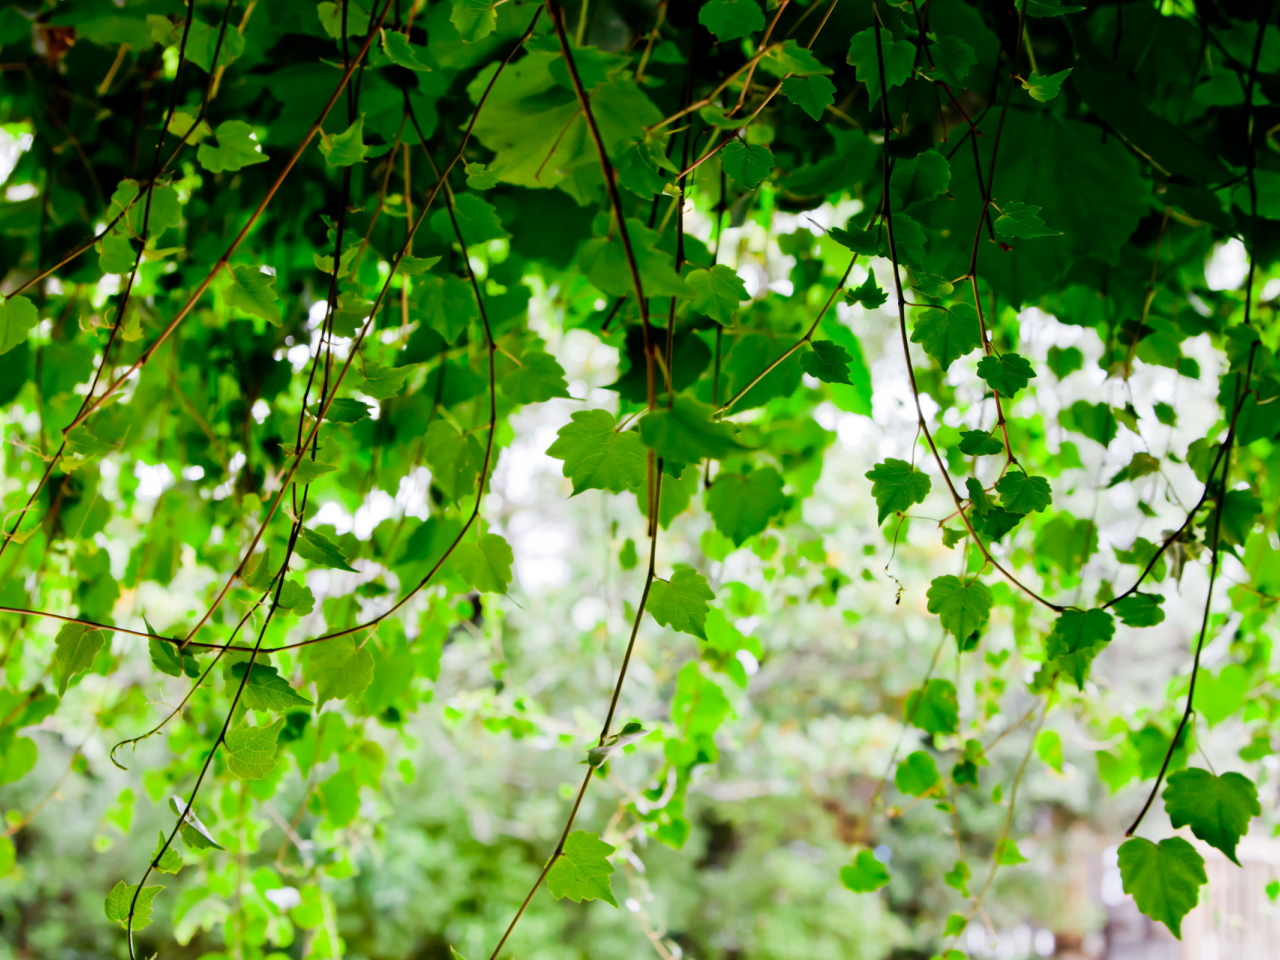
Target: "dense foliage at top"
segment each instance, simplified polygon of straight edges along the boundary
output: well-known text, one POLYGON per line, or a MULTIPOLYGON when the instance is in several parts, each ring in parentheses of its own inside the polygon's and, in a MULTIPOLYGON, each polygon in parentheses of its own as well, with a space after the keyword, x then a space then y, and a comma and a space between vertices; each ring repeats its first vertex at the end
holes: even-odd
MULTIPOLYGON (((199 870, 194 903, 236 956, 261 956, 296 942, 320 957, 340 952, 329 893, 298 866, 301 902, 282 908, 276 868, 243 875, 277 792, 288 792, 332 879, 350 875, 350 828, 391 773, 384 743, 430 700, 444 647, 458 630, 490 630, 512 581, 513 552, 484 492, 518 433, 520 408, 571 395, 547 337, 577 330, 618 350, 620 377, 573 412, 549 448, 572 488, 626 498, 641 521, 619 551, 633 624, 609 646, 616 670, 598 739, 561 746, 586 766, 531 892, 613 904, 614 844, 643 836, 679 848, 689 835, 685 796, 761 649, 736 626, 755 602, 717 572, 735 550, 752 549, 787 576, 821 576, 792 602, 830 602, 850 573, 804 517, 834 435, 814 418, 823 409, 868 416, 881 392, 905 399, 919 432, 864 468, 883 534, 866 553, 920 543, 932 515, 932 581, 921 598, 958 661, 955 682, 922 670, 900 716, 923 737, 874 790, 837 883, 870 894, 891 878, 870 849, 894 792, 935 804, 959 849, 946 881, 966 902, 937 934, 943 949, 977 915, 998 868, 1023 861, 1010 825, 1030 749, 1009 786, 981 782, 983 737, 1008 691, 1035 697, 1027 717, 1041 761, 1062 767, 1056 734, 1040 728, 1052 707, 1096 726, 1100 773, 1115 790, 1136 777, 1148 799, 1118 853, 1125 890, 1176 934, 1207 880, 1202 855, 1178 828, 1231 857, 1261 805, 1251 777, 1192 765, 1200 726, 1240 716, 1253 736, 1231 765, 1249 773, 1272 748, 1271 643, 1264 631, 1280 588, 1276 527, 1277 342, 1271 274, 1280 252, 1280 36, 1271 2, 1018 3, 706 0, 700 3, 218 2, 64 2, 0 10, 0 119, 21 148, 0 209, 4 536, 0 549, 0 784, 20 781, 37 762, 31 729, 76 700, 87 677, 106 677, 117 764, 154 734, 168 738, 167 760, 144 777, 151 800, 173 811, 151 858, 100 896, 137 956, 154 911, 171 911, 156 875, 199 870), (1141 629, 1169 632, 1165 601, 1193 567, 1203 616, 1164 710, 1124 717, 1089 678, 1096 657, 1141 629), (627 669, 639 636, 699 651, 680 668, 665 717, 627 699, 627 669), (646 786, 620 809, 633 830, 579 817, 583 797, 615 767, 647 759, 646 786), (757 222, 790 275, 763 283, 722 237, 757 222), (956 809, 961 795, 1008 812, 994 845, 965 847, 956 809), (1088 497, 1128 489, 1133 521, 1122 543, 1101 541, 1088 497), (415 485, 427 495, 359 536, 332 521, 415 485), (1206 282, 1205 263, 1225 240, 1242 246, 1248 261, 1239 289, 1206 282), (688 513, 711 517, 697 555, 664 556, 664 535, 688 513), (1101 350, 1039 345, 1050 324, 1089 328, 1101 350), (1090 397, 1044 409, 1041 385, 1074 379, 1090 397), (893 362, 864 350, 850 319, 864 316, 890 332, 876 340, 893 362), (1200 653, 1223 636, 1231 662, 1210 675, 1200 653), (1013 635, 1010 647, 983 644, 997 623, 1013 635), (958 679, 965 663, 979 671, 972 697, 958 679), (163 674, 164 703, 147 698, 163 674)), ((503 700, 483 717, 494 736, 525 736, 522 700, 503 700)), ((14 868, 13 839, 0 838, 0 873, 14 868)), ((502 954, 524 906, 492 946, 502 954)))

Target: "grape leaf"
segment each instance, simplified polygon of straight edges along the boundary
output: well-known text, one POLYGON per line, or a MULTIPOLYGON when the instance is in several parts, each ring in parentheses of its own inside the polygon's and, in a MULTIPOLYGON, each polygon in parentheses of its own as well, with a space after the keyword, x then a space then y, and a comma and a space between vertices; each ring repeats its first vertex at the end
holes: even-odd
POLYGON ((134 897, 139 885, 129 885, 121 879, 111 890, 104 903, 105 916, 110 921, 119 923, 123 926, 129 926, 129 916, 131 904, 133 905, 133 917, 131 926, 132 930, 140 930, 150 925, 154 898, 165 886, 158 885, 143 887, 137 894, 136 903, 134 897))
POLYGON ((909 695, 904 706, 904 717, 908 723, 933 734, 945 734, 958 732, 959 710, 955 687, 950 681, 939 679, 930 679, 924 686, 909 695))
POLYGON ((161 872, 176 874, 180 871, 183 865, 183 860, 180 854, 171 846, 165 849, 165 833, 159 830, 157 846, 151 857, 151 861, 155 869, 161 872))
POLYGON ((251 125, 241 120, 228 120, 219 124, 214 131, 213 142, 207 140, 198 146, 197 159, 202 166, 211 173, 234 172, 251 165, 266 162, 269 158, 263 152, 251 125))
POLYGON ((1220 776, 1199 768, 1188 768, 1171 774, 1162 795, 1172 826, 1176 829, 1189 825, 1195 836, 1218 849, 1239 866, 1236 850, 1238 843, 1248 832, 1250 820, 1262 814, 1257 788, 1253 781, 1236 772, 1227 772, 1220 776))
POLYGON ((483 535, 478 543, 469 540, 460 543, 451 556, 452 569, 471 587, 482 592, 506 593, 511 580, 511 567, 514 557, 510 546, 503 537, 492 533, 483 535))
MULTIPOLYGON (((0 356, 27 340, 30 330, 38 323, 38 313, 34 304, 25 296, 14 296, 4 301, 0 301, 0 356)), ((132 268, 132 250, 130 250, 130 262, 128 270, 132 268)))
POLYGON ((865 474, 866 478, 873 481, 872 492, 878 508, 878 524, 882 524, 891 515, 908 509, 912 506, 923 502, 931 488, 931 482, 928 476, 916 469, 908 462, 894 458, 887 458, 865 474))
MULTIPOLYGON (((266 664, 254 663, 242 695, 242 701, 248 708, 256 710, 280 712, 304 706, 311 706, 314 702, 301 696, 278 672, 275 667, 266 664)), ((247 662, 232 664, 231 673, 236 680, 242 679, 248 666, 247 662)))
POLYGON ((765 147, 758 145, 748 145, 740 140, 736 139, 729 142, 719 153, 725 173, 733 180, 751 189, 755 188, 770 174, 774 166, 774 155, 765 147))
POLYGON ((735 438, 736 427, 731 423, 714 419, 712 408, 689 397, 677 396, 673 408, 663 408, 645 415, 639 422, 639 435, 644 443, 665 459, 672 462, 690 464, 699 462, 705 458, 722 459, 743 449, 735 438))
POLYGON ((569 397, 564 371, 557 360, 542 349, 529 349, 519 357, 519 365, 501 379, 500 384, 503 393, 513 401, 523 404, 542 402, 557 397, 569 397))
MULTIPOLYGON (((419 51, 425 52, 423 48, 413 45, 403 33, 383 29, 381 33, 382 48, 390 60, 397 65, 406 69, 417 72, 430 72, 432 68, 418 59, 419 51)), ((350 20, 350 12, 347 19, 350 20)))
POLYGON ((227 767, 234 775, 242 779, 257 780, 266 776, 275 767, 278 736, 285 723, 284 718, 279 718, 273 724, 263 727, 244 725, 233 727, 227 734, 224 741, 227 752, 227 767))
POLYGON ((609 878, 615 869, 606 857, 616 851, 614 847, 601 841, 598 834, 576 830, 566 838, 559 856, 547 874, 546 881, 551 894, 558 899, 567 898, 575 902, 599 899, 617 907, 609 878))
POLYGON ((716 597, 704 577, 692 568, 684 565, 676 565, 669 581, 654 579, 645 608, 660 625, 706 639, 705 624, 709 609, 708 602, 716 597))
POLYGON ((945 791, 933 757, 922 751, 915 751, 899 762, 895 776, 895 786, 904 793, 916 797, 923 797, 931 795, 940 795, 945 791))
POLYGON ((821 381, 829 383, 852 384, 849 375, 849 365, 853 359, 845 349, 831 341, 812 341, 810 350, 805 352, 801 359, 802 368, 805 372, 821 381))
POLYGON ((360 696, 373 680, 374 662, 373 655, 356 641, 364 636, 348 634, 305 647, 308 679, 316 683, 318 711, 327 701, 333 699, 339 700, 360 696))
POLYGON ((495 0, 452 0, 452 8, 450 19, 464 43, 472 43, 485 38, 496 29, 497 23, 496 4, 495 0))
MULTIPOLYGON (((880 58, 877 54, 876 28, 869 28, 854 35, 850 41, 847 62, 856 67, 856 78, 867 85, 868 103, 875 104, 880 96, 880 58)), ((904 40, 896 40, 890 30, 880 29, 880 42, 886 86, 890 90, 906 82, 912 75, 917 52, 914 44, 904 40)))
POLYGON ((742 301, 751 299, 742 280, 733 268, 718 263, 709 269, 696 270, 686 276, 686 281, 696 292, 692 305, 693 309, 724 324, 728 324, 742 301))
POLYGON ((1031 97, 1039 102, 1047 102, 1056 98, 1060 91, 1062 84, 1071 72, 1071 67, 1048 75, 1041 75, 1034 71, 1029 79, 1022 79, 1021 84, 1031 97))
POLYGON ((1053 230, 1045 226, 1039 216, 1041 208, 1016 201, 1009 201, 1004 204, 1000 215, 995 220, 993 226, 997 234, 1003 237, 1029 239, 1062 235, 1060 231, 1053 230))
POLYGON ((1026 359, 1015 353, 1006 353, 1000 356, 986 356, 979 360, 977 367, 977 373, 993 390, 1006 397, 1011 397, 1026 386, 1036 375, 1030 364, 1026 359))
POLYGON ((991 593, 986 586, 975 579, 966 582, 955 576, 947 575, 934 578, 927 594, 929 612, 939 614, 942 626, 952 634, 962 646, 975 631, 979 631, 988 621, 992 604, 991 593))
POLYGON ((706 505, 718 530, 739 546, 752 536, 766 529, 771 518, 784 511, 788 505, 788 499, 783 492, 783 477, 772 467, 762 467, 744 474, 721 472, 706 493, 706 505))
POLYGON ((303 528, 296 542, 294 552, 300 557, 320 566, 351 572, 357 571, 348 563, 338 545, 321 531, 303 528))
POLYGON ((234 282, 225 289, 224 298, 228 308, 262 318, 275 325, 280 324, 277 292, 274 287, 276 279, 274 275, 268 274, 253 266, 239 266, 230 268, 234 282))
POLYGON ((962 431, 959 447, 962 453, 971 456, 993 455, 1004 452, 1004 446, 1000 439, 985 431, 975 430, 962 431))
POLYGON ((874 309, 884 305, 887 301, 889 295, 879 287, 874 273, 869 271, 866 279, 856 288, 850 290, 846 293, 845 301, 850 304, 860 304, 867 309, 874 309))
POLYGON ((1165 597, 1155 594, 1135 593, 1116 602, 1114 608, 1116 614, 1125 625, 1137 627, 1156 626, 1166 618, 1161 606, 1165 597))
POLYGON ((323 137, 319 149, 330 167, 350 166, 364 160, 369 150, 363 139, 364 116, 363 114, 340 134, 323 137))
POLYGON ((55 639, 55 650, 52 663, 52 672, 59 696, 63 696, 73 680, 88 670, 101 649, 105 639, 103 631, 68 622, 59 631, 55 639))
POLYGON ((912 342, 920 344, 928 355, 936 361, 945 371, 953 362, 981 345, 976 313, 971 317, 968 312, 956 306, 950 309, 936 308, 921 311, 915 319, 911 337, 912 342))
POLYGON ((868 893, 880 889, 889 883, 890 876, 884 866, 878 861, 870 850, 862 850, 857 854, 852 865, 847 865, 841 868, 840 877, 842 884, 848 889, 857 893, 868 893))
POLYGON ((1119 847, 1119 863, 1124 891, 1133 896, 1138 907, 1145 915, 1164 924, 1176 938, 1181 939, 1181 921, 1195 905, 1199 898, 1199 887, 1207 882, 1203 858, 1188 841, 1180 837, 1165 838, 1158 845, 1143 838, 1133 837, 1119 847))
POLYGON ((765 16, 756 0, 710 0, 698 11, 698 22, 712 32, 720 42, 732 40, 749 35, 765 27, 765 16))
POLYGON ((1032 477, 1018 470, 1012 470, 997 482, 996 488, 1000 495, 1002 505, 1009 510, 1021 514, 1044 511, 1052 503, 1052 493, 1048 481, 1042 477, 1032 477))
POLYGON ((639 490, 646 484, 648 452, 634 431, 617 432, 615 417, 602 409, 573 412, 570 422, 559 430, 556 441, 547 449, 548 455, 564 461, 563 474, 573 482, 573 496, 589 489, 601 489, 616 493, 639 490))
POLYGON ((783 81, 782 92, 792 103, 799 107, 814 120, 820 120, 827 106, 835 102, 836 86, 826 77, 817 75, 802 77, 789 77, 783 81))

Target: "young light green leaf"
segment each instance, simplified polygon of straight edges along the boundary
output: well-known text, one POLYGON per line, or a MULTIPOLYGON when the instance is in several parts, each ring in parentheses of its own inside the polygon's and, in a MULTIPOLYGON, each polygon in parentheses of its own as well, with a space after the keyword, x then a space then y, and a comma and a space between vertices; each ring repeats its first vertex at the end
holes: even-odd
POLYGON ((1026 386, 1036 375, 1029 361, 1016 353, 1009 352, 997 357, 993 355, 985 356, 979 360, 977 367, 978 376, 989 384, 992 390, 1005 397, 1011 397, 1026 386))
POLYGON ((196 158, 204 168, 212 173, 234 172, 248 166, 265 162, 269 159, 263 152, 251 125, 241 120, 226 120, 215 129, 212 142, 207 140, 199 145, 196 158))
POLYGON ((601 841, 598 834, 576 830, 566 838, 562 851, 547 874, 546 880, 549 890, 556 899, 567 898, 575 902, 599 899, 617 907, 611 888, 610 876, 615 868, 606 858, 615 851, 614 847, 601 841))
POLYGON ((726 175, 736 182, 751 189, 755 188, 770 174, 774 166, 774 156, 766 147, 758 145, 749 145, 740 140, 736 139, 728 143, 719 153, 726 175))
POLYGON ((165 887, 160 885, 144 887, 137 894, 136 903, 133 898, 138 888, 136 884, 131 886, 120 880, 108 895, 104 903, 105 916, 110 921, 119 923, 123 926, 129 926, 130 907, 133 906, 132 930, 140 930, 150 925, 154 898, 165 887))
POLYGON ((910 796, 919 797, 944 794, 945 790, 933 757, 922 751, 915 751, 900 761, 895 774, 895 787, 910 796))
POLYGON ((350 166, 364 160, 369 149, 363 140, 364 115, 362 115, 342 133, 322 139, 319 150, 330 167, 350 166))
POLYGON ((1063 653, 1075 653, 1097 645, 1109 642, 1114 634, 1114 621, 1110 614, 1100 608, 1089 610, 1066 610, 1056 619, 1050 639, 1056 645, 1060 645, 1063 653))
MULTIPOLYGON (((303 697, 279 674, 275 667, 255 662, 242 696, 242 702, 252 710, 282 712, 300 707, 313 705, 313 701, 303 697)), ((237 681, 243 678, 248 666, 247 661, 231 665, 231 675, 237 681)))
POLYGON ((227 752, 227 767, 234 775, 242 779, 257 780, 266 776, 275 767, 279 733, 284 725, 284 718, 279 718, 273 724, 263 727, 244 725, 233 727, 227 734, 224 741, 227 752))
POLYGON ((186 846, 192 850, 216 849, 220 850, 225 849, 216 842, 208 828, 188 807, 186 801, 172 795, 169 799, 169 805, 173 813, 181 818, 180 835, 186 846))
POLYGON ((360 696, 373 680, 374 662, 372 654, 361 645, 365 634, 348 634, 306 647, 307 678, 316 683, 318 710, 330 699, 340 700, 360 696))
POLYGON ((912 332, 911 341, 922 345, 926 353, 945 370, 957 359, 969 353, 981 345, 979 329, 976 313, 971 313, 972 307, 962 304, 949 308, 935 308, 922 311, 917 315, 912 332))
POLYGON ((889 516, 907 510, 912 506, 923 502, 932 487, 928 476, 905 461, 894 458, 887 458, 865 474, 866 478, 873 481, 872 494, 878 506, 878 524, 882 524, 889 516))
POLYGON ((294 551, 296 555, 319 566, 351 572, 357 572, 347 561, 338 545, 321 531, 303 528, 295 544, 294 551))
POLYGON ((933 580, 927 594, 929 612, 938 614, 943 628, 952 634, 963 647, 973 633, 982 629, 989 619, 992 603, 991 591, 976 579, 966 582, 953 575, 943 575, 933 580))
MULTIPOLYGON (((0 301, 0 356, 27 340, 30 331, 38 322, 38 313, 34 304, 25 296, 14 296, 4 301, 0 301)), ((130 258, 130 269, 133 264, 130 258)))
POLYGON ((712 407, 685 396, 677 396, 673 407, 660 409, 645 415, 639 422, 638 430, 642 441, 669 462, 690 464, 697 463, 705 458, 722 459, 744 449, 735 439, 736 427, 731 423, 714 419, 712 407))
POLYGON ((1195 836, 1221 851, 1233 862, 1240 865, 1236 852, 1237 844, 1248 832, 1250 819, 1261 815, 1257 786, 1241 773, 1227 772, 1220 776, 1199 768, 1189 768, 1172 773, 1162 795, 1172 826, 1176 829, 1189 825, 1195 836))
POLYGON ((692 304, 694 310, 712 318, 723 324, 728 324, 742 302, 751 299, 744 284, 735 270, 723 264, 717 264, 708 269, 695 270, 686 276, 686 282, 697 291, 692 304))
POLYGON ((1060 236, 1061 232, 1048 228, 1042 221, 1039 215, 1041 208, 1017 201, 1009 201, 1002 205, 1001 215, 995 219, 993 226, 997 234, 1003 237, 1029 239, 1052 236, 1060 236))
POLYGON ((105 639, 103 631, 68 622, 59 631, 55 639, 55 650, 52 665, 52 672, 59 696, 63 696, 73 680, 88 670, 101 649, 105 639))
POLYGON ((450 19, 464 43, 472 43, 485 38, 495 30, 497 23, 496 4, 495 0, 452 0, 452 10, 450 19))
POLYGON ((855 858, 853 864, 842 867, 840 871, 841 884, 855 893, 868 893, 880 889, 889 883, 890 876, 883 864, 878 861, 871 850, 861 850, 855 858))
POLYGON ((500 383, 503 393, 517 403, 526 404, 542 402, 557 397, 569 397, 564 370, 556 359, 542 349, 528 349, 519 357, 519 366, 503 377, 500 383))
POLYGON ((379 401, 388 400, 399 395, 403 390, 411 368, 385 366, 372 361, 365 363, 364 378, 359 387, 359 391, 379 401))
POLYGON ((433 475, 433 481, 450 499, 457 500, 474 492, 478 481, 478 476, 483 460, 483 451, 473 437, 460 434, 456 428, 442 419, 437 419, 428 427, 425 437, 425 459, 433 475))
POLYGON ((1188 841, 1180 837, 1165 838, 1158 845, 1143 838, 1133 837, 1119 847, 1119 864, 1124 892, 1132 895, 1139 909, 1151 919, 1164 923, 1177 939, 1181 939, 1181 921, 1199 900, 1199 887, 1207 883, 1203 858, 1188 841))
POLYGON ((985 431, 975 430, 961 432, 960 450, 964 454, 970 456, 992 455, 1004 452, 1004 446, 1000 439, 985 431))
POLYGON ((1053 100, 1059 94, 1061 86, 1071 72, 1071 67, 1044 77, 1034 71, 1029 79, 1021 79, 1021 85, 1029 94, 1032 98, 1040 102, 1047 102, 1053 100))
POLYGON ((504 538, 496 534, 484 534, 478 543, 469 540, 459 544, 451 558, 452 569, 471 587, 482 592, 506 593, 511 581, 511 568, 514 558, 511 548, 504 538))
POLYGON ((278 298, 275 286, 276 277, 253 266, 241 265, 229 268, 234 281, 225 289, 224 297, 226 305, 230 309, 261 318, 275 325, 280 325, 278 298))
POLYGON ((836 90, 834 84, 824 76, 812 75, 804 77, 789 77, 783 81, 782 92, 792 103, 799 107, 814 120, 820 120, 827 106, 834 103, 836 90))
POLYGON ((669 581, 655 579, 652 584, 646 606, 647 610, 660 625, 669 626, 676 631, 688 633, 705 640, 705 623, 709 608, 707 603, 714 599, 715 595, 702 575, 690 567, 677 564, 669 581))
POLYGON ((418 53, 424 49, 411 43, 404 34, 384 29, 381 33, 382 47, 388 58, 396 65, 415 72, 430 72, 432 68, 418 60, 418 53))
POLYGON ((706 491, 706 505, 718 530, 739 546, 752 536, 766 529, 771 518, 784 511, 789 503, 783 492, 783 479, 776 469, 766 466, 744 474, 724 472, 717 476, 714 484, 706 491))
POLYGON ((631 721, 626 724, 619 733, 611 736, 603 744, 590 748, 587 760, 582 761, 592 767, 599 767, 613 754, 619 751, 624 747, 645 737, 649 732, 639 722, 631 721))
POLYGON ((849 304, 860 304, 867 309, 874 309, 884 305, 887 301, 888 295, 878 284, 875 274, 869 271, 866 279, 856 288, 849 290, 845 296, 845 302, 849 304))
POLYGON ((1045 510, 1052 503, 1052 493, 1048 480, 1042 477, 1032 477, 1019 470, 1012 470, 997 482, 996 488, 1000 495, 1002 506, 1015 513, 1026 514, 1045 510))
POLYGON ((165 833, 159 830, 157 847, 152 855, 151 861, 155 870, 162 872, 177 874, 183 866, 183 858, 172 845, 165 849, 165 833))
POLYGON ((563 474, 573 482, 573 496, 589 489, 600 489, 618 493, 643 488, 647 477, 647 451, 635 431, 617 432, 616 418, 605 410, 596 409, 571 413, 571 421, 559 430, 556 441, 546 450, 549 456, 564 461, 563 474))
MULTIPOLYGON (((867 85, 868 103, 875 104, 880 98, 880 70, 875 28, 869 28, 854 35, 851 39, 847 59, 848 63, 856 67, 856 78, 867 85)), ((912 76, 916 55, 916 46, 908 41, 895 39, 891 31, 881 28, 880 40, 886 86, 890 90, 906 82, 912 76)))
POLYGON ((1126 626, 1145 627, 1157 625, 1166 618, 1161 605, 1164 601, 1164 596, 1156 594, 1136 593, 1117 601, 1114 605, 1115 613, 1126 626))
POLYGON ((920 689, 914 691, 908 696, 904 708, 904 717, 908 723, 933 734, 957 733, 959 721, 959 708, 955 687, 949 680, 931 679, 920 689))
POLYGON ((951 871, 944 875, 944 882, 965 897, 969 896, 967 884, 971 876, 970 867, 963 861, 956 861, 951 871))

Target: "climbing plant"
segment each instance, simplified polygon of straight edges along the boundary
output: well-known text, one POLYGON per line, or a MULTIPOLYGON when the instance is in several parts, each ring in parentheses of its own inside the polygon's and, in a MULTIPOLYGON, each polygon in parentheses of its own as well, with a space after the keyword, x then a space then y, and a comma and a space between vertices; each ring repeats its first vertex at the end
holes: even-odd
MULTIPOLYGON (((342 937, 302 829, 341 879, 366 797, 392 777, 387 747, 432 702, 444 648, 461 632, 500 634, 516 560, 491 484, 538 404, 576 400, 547 447, 572 494, 624 504, 633 533, 610 547, 630 621, 607 645, 612 671, 596 738, 556 744, 582 768, 526 897, 485 947, 498 958, 536 895, 619 906, 611 875, 635 838, 683 848, 690 785, 728 746, 718 732, 764 651, 742 622, 763 607, 725 573, 742 550, 806 585, 778 603, 832 603, 866 554, 865 578, 931 615, 939 644, 899 704, 899 748, 848 832, 848 864, 829 882, 869 896, 892 880, 876 837, 922 800, 956 843, 950 913, 929 946, 951 959, 1001 869, 1018 865, 1017 790, 1030 763, 1064 764, 1050 715, 1070 714, 1095 733, 1098 774, 1114 791, 1136 779, 1145 800, 1117 844, 1124 891, 1175 935, 1207 883, 1202 844, 1232 859, 1261 807, 1257 785, 1277 717, 1269 630, 1279 589, 1275 263, 1280 254, 1280 35, 1271 1, 1230 3, 713 0, 686 3, 424 0, 30 2, 0 10, 0 111, 12 161, 0 215, 4 529, 0 549, 0 783, 19 783, 38 762, 33 728, 92 694, 117 767, 147 755, 146 800, 169 813, 152 854, 99 896, 130 957, 160 950, 141 930, 174 907, 160 875, 201 876, 200 897, 226 901, 206 922, 237 956, 265 956, 305 930, 308 955, 340 955, 342 937), (879 531, 857 545, 831 543, 810 513, 837 417, 899 416, 915 429, 866 459, 855 505, 871 497, 879 531), (1161 708, 1125 712, 1093 673, 1142 630, 1185 655, 1161 708), (641 643, 686 650, 664 715, 628 698, 629 668, 641 643), (570 384, 561 345, 568 335, 616 351, 618 378, 602 389, 570 384), (583 816, 585 798, 626 764, 645 786, 619 806, 627 828, 583 816), (298 866, 265 865, 247 881, 242 866, 276 826, 297 845, 298 866), (991 783, 988 753, 1004 732, 1032 731, 1010 781, 991 783), (1210 762, 1196 738, 1228 717, 1244 726, 1244 748, 1210 762), (999 814, 994 837, 965 830, 961 805, 999 814), (1098 525, 1101 498, 1125 504, 1127 524, 1098 525), (1165 614, 1190 594, 1202 612, 1193 626, 1165 614), (303 887, 298 904, 281 908, 282 868, 303 887), (697 529, 694 551, 663 549, 675 530, 697 529), (1243 266, 1229 284, 1210 273, 1230 254, 1243 266), (930 571, 921 588, 898 577, 908 561, 930 571)), ((526 737, 539 726, 520 697, 470 708, 495 737, 526 737)), ((0 873, 16 870, 14 841, 38 810, 13 813, 0 843, 0 873)))

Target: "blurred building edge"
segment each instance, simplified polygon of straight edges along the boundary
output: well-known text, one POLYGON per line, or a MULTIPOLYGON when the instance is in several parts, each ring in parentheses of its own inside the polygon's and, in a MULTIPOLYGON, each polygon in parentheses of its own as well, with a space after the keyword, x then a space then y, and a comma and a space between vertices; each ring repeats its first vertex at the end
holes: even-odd
POLYGON ((1112 887, 1120 888, 1114 846, 1103 854, 1103 875, 1100 893, 1107 910, 1104 960, 1273 960, 1280 957, 1280 903, 1272 903, 1264 887, 1280 875, 1280 839, 1256 836, 1245 837, 1237 849, 1239 868, 1218 851, 1188 836, 1204 857, 1208 884, 1201 889, 1201 901, 1183 920, 1181 942, 1174 938, 1162 924, 1153 922, 1140 913, 1130 896, 1116 896, 1112 887))

